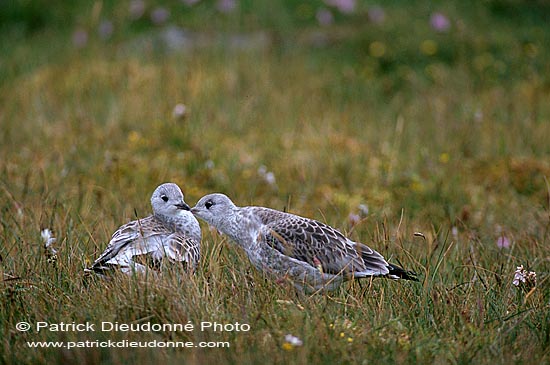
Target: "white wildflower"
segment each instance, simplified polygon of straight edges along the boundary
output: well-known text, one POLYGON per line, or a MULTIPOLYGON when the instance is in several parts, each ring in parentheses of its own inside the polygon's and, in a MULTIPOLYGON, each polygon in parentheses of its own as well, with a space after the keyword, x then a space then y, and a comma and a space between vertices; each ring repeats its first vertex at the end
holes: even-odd
POLYGON ((145 10, 146 6, 144 1, 142 0, 134 0, 130 2, 129 6, 129 10, 130 16, 132 20, 136 20, 142 17, 145 12, 145 10))
POLYGON ((49 250, 55 254, 57 251, 53 248, 52 244, 56 242, 56 238, 54 237, 53 236, 52 231, 47 228, 41 231, 41 236, 44 242, 44 247, 49 250))
POLYGON ((361 217, 357 214, 351 213, 348 216, 348 221, 349 223, 352 227, 359 223, 361 221, 361 217))
POLYGON ((523 265, 519 265, 514 274, 513 285, 519 287, 520 285, 525 286, 526 289, 530 289, 536 286, 536 272, 532 271, 528 271, 524 269, 523 265))
POLYGON ((205 167, 205 168, 210 170, 214 168, 215 166, 215 165, 214 161, 209 159, 209 160, 206 161, 204 165, 205 167))
POLYGON ((458 234, 459 232, 457 227, 455 226, 453 226, 451 230, 451 231, 454 241, 458 241, 458 234))
POLYGON ((276 184, 276 179, 274 173, 270 171, 268 171, 266 166, 265 165, 261 165, 258 169, 258 173, 264 180, 268 185, 275 186, 276 184))
POLYGON ((44 250, 45 248, 47 258, 49 263, 55 263, 57 259, 57 250, 52 245, 56 242, 56 238, 52 236, 54 235, 50 229, 46 228, 41 231, 41 236, 44 242, 44 250))
POLYGON ((295 347, 298 346, 302 346, 303 344, 302 340, 299 338, 290 334, 287 334, 285 337, 285 342, 295 347))
POLYGON ((270 185, 274 185, 276 181, 275 178, 275 176, 273 172, 268 172, 265 176, 264 178, 266 182, 270 185))
POLYGON ((364 204, 359 204, 358 208, 361 216, 364 217, 368 216, 369 212, 369 208, 368 205, 364 204))
POLYGON ((172 114, 174 119, 180 120, 185 118, 187 115, 187 107, 183 104, 179 103, 174 107, 173 112, 172 114))
POLYGON ((18 218, 21 219, 24 217, 24 212, 20 204, 16 203, 13 205, 15 205, 17 213, 18 218))

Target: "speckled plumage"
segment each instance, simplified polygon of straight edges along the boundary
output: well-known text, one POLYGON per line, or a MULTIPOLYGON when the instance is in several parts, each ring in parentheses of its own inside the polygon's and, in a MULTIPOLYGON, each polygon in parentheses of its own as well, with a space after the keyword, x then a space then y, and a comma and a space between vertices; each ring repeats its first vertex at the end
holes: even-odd
POLYGON ((337 230, 321 222, 292 214, 261 207, 238 207, 224 194, 210 194, 200 199, 191 212, 228 236, 244 249, 251 262, 256 268, 278 280, 285 278, 290 279, 295 286, 308 292, 335 289, 344 281, 354 278, 384 276, 396 279, 401 278, 415 280, 414 274, 392 264, 388 264, 381 254, 361 243, 355 242, 347 238, 337 230))
POLYGON ((114 232, 106 249, 87 271, 102 275, 114 269, 119 269, 123 272, 129 273, 146 270, 146 265, 135 261, 141 259, 150 265, 156 267, 166 258, 170 261, 185 263, 187 268, 193 269, 200 259, 200 251, 201 231, 197 220, 189 211, 189 206, 185 203, 183 194, 178 186, 172 183, 166 183, 159 186, 152 195, 151 200, 153 215, 124 224, 114 232))

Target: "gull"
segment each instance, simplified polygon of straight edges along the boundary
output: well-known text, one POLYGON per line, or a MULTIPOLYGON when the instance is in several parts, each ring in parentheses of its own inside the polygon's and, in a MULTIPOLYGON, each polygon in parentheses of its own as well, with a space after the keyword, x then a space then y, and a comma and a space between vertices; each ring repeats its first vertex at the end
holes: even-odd
POLYGON ((321 222, 296 215, 268 208, 255 206, 237 207, 225 194, 216 193, 203 196, 191 210, 193 214, 226 235, 244 250, 252 265, 278 282, 287 279, 291 281, 297 289, 310 293, 334 290, 347 280, 371 277, 385 277, 418 281, 414 273, 387 262, 382 255, 364 244, 352 241, 337 230, 321 222))
POLYGON ((159 267, 164 258, 174 262, 183 262, 188 269, 193 270, 200 259, 200 250, 201 232, 199 224, 195 217, 190 213, 190 207, 185 203, 183 194, 179 186, 173 183, 164 183, 156 188, 151 197, 151 203, 153 210, 153 215, 124 224, 115 231, 106 249, 85 272, 95 273, 103 277, 107 272, 117 269, 127 274, 134 272, 144 272, 148 266, 159 267), (138 263, 135 259, 145 259, 149 266, 138 263))

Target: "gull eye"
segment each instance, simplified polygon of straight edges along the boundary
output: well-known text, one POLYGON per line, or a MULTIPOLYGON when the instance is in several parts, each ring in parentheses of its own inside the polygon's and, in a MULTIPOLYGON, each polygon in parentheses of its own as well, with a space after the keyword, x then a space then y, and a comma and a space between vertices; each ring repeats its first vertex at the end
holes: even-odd
POLYGON ((161 198, 164 202, 166 202, 170 199, 165 195, 162 195, 161 198))
POLYGON ((208 210, 209 209, 215 204, 210 200, 207 200, 209 201, 205 202, 205 206, 208 210))

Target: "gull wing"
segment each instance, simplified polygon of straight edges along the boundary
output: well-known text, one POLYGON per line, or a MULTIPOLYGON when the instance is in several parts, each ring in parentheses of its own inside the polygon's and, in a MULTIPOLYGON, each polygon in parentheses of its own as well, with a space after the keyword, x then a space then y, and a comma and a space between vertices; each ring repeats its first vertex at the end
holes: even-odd
POLYGON ((266 209, 257 208, 257 214, 264 225, 262 231, 262 238, 265 243, 285 255, 313 266, 326 273, 354 276, 384 275, 388 273, 388 264, 380 254, 367 246, 350 240, 337 230, 321 222, 290 214, 266 209))
MULTIPOLYGON (((153 216, 149 217, 133 221, 121 226, 118 230, 114 232, 110 241, 106 249, 87 271, 92 271, 100 273, 110 270, 115 266, 128 267, 134 263, 134 258, 145 255, 151 259, 153 265, 157 266, 164 256, 174 261, 186 261, 193 267, 197 264, 200 257, 199 241, 186 237, 183 233, 170 229, 159 220, 153 216)), ((140 269, 146 269, 143 265, 135 264, 140 269)))
POLYGON ((164 241, 161 249, 153 253, 154 256, 160 260, 164 255, 172 261, 181 262, 186 262, 189 267, 195 268, 200 260, 200 242, 179 232, 176 232, 167 237, 164 241))

